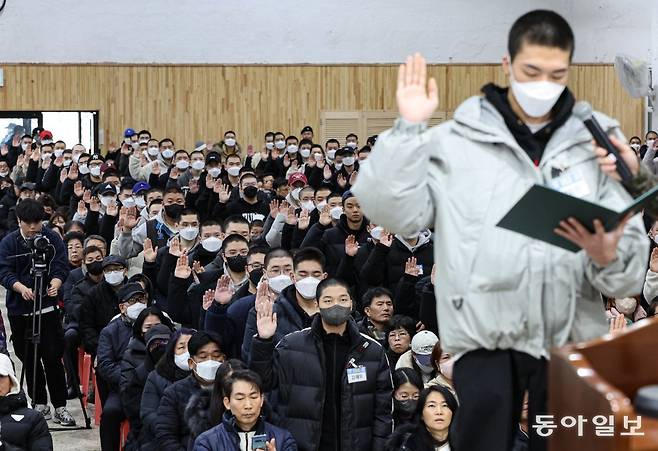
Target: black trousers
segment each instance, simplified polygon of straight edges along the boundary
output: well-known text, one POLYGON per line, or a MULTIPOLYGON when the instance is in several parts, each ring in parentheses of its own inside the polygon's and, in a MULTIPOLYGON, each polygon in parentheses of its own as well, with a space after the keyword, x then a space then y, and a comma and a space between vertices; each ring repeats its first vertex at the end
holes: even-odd
POLYGON ((511 350, 499 350, 491 351, 480 349, 466 354, 456 361, 453 372, 454 383, 459 402, 459 407, 451 428, 452 442, 456 451, 511 451, 515 437, 518 432, 524 394, 527 389, 529 396, 528 430, 530 438, 530 451, 546 451, 546 439, 537 435, 532 427, 536 415, 547 414, 547 359, 536 359, 527 354, 511 350))
POLYGON ((72 386, 77 392, 79 389, 75 382, 79 385, 80 381, 78 381, 78 349, 81 343, 79 332, 77 328, 69 327, 64 331, 65 349, 63 359, 66 372, 67 386, 72 386))
POLYGON ((11 329, 11 338, 15 352, 26 371, 26 382, 28 389, 28 394, 35 404, 49 404, 46 389, 46 382, 53 407, 57 408, 66 406, 66 381, 62 359, 64 347, 63 333, 60 316, 57 310, 42 314, 41 321, 41 337, 37 352, 36 387, 32 387, 33 383, 33 360, 34 350, 31 340, 32 316, 8 316, 11 329))
POLYGON ((122 421, 126 418, 122 405, 119 393, 110 389, 107 383, 96 373, 96 381, 98 388, 97 399, 100 398, 102 403, 102 410, 99 435, 100 433, 101 449, 104 451, 112 451, 120 449, 120 429, 122 421))

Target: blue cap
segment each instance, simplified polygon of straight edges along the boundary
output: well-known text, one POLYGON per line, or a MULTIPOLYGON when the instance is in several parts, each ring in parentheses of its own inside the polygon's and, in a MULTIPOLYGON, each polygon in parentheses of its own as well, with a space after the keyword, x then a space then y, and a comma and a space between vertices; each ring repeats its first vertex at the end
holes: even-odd
POLYGON ((142 191, 147 191, 151 189, 151 187, 148 183, 141 181, 135 184, 132 189, 133 194, 137 194, 142 191))
POLYGON ((350 191, 352 190, 347 190, 349 191, 344 192, 342 196, 342 202, 344 202, 348 199, 356 196, 350 191))
POLYGON ((131 128, 127 128, 124 132, 124 137, 128 138, 136 134, 135 130, 131 128))

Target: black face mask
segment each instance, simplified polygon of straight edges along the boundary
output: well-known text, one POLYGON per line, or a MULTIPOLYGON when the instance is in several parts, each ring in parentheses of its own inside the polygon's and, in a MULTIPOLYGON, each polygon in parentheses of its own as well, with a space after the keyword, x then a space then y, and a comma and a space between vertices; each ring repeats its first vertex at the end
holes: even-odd
POLYGON ((249 275, 249 279, 251 283, 255 286, 257 286, 261 279, 264 273, 263 269, 261 267, 260 269, 256 269, 251 271, 249 275))
POLYGON ((85 265, 90 275, 96 276, 100 275, 103 271, 102 265, 102 261, 95 261, 95 262, 88 264, 85 265))
POLYGON ((247 256, 237 255, 239 256, 226 257, 226 261, 227 265, 231 271, 236 272, 244 272, 247 264, 247 256))
POLYGON ((401 401, 394 398, 394 411, 402 417, 411 417, 415 413, 417 406, 418 400, 410 399, 401 401))
POLYGON ((170 204, 172 205, 167 205, 164 207, 166 215, 170 218, 175 220, 179 218, 181 214, 184 209, 184 205, 174 204, 170 204))
POLYGON ((245 188, 244 188, 243 192, 245 197, 248 198, 252 198, 256 197, 258 192, 258 188, 254 186, 249 186, 245 188))

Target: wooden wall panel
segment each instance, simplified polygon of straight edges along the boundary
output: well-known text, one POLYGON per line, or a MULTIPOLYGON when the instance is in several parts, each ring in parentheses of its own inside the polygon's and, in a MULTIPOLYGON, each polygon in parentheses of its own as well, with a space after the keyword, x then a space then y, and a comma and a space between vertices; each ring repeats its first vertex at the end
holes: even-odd
MULTIPOLYGON (((395 88, 398 66, 386 65, 345 66, 198 66, 64 65, 5 65, 5 86, 0 89, 0 110, 100 110, 100 125, 104 132, 106 145, 121 138, 121 131, 127 127, 150 129, 157 138, 168 136, 174 139, 178 147, 191 149, 197 140, 217 140, 227 129, 234 129, 243 147, 250 143, 260 148, 265 130, 278 130, 297 135, 304 124, 311 124, 319 134, 320 111, 395 110, 395 88)), ((577 65, 573 68, 571 86, 579 99, 588 99, 594 107, 620 120, 626 135, 641 133, 643 121, 642 102, 630 98, 621 88, 610 65, 577 65)), ((439 110, 451 111, 466 97, 477 94, 481 86, 489 81, 505 83, 500 65, 436 65, 429 68, 429 73, 437 79, 440 92, 439 110)))

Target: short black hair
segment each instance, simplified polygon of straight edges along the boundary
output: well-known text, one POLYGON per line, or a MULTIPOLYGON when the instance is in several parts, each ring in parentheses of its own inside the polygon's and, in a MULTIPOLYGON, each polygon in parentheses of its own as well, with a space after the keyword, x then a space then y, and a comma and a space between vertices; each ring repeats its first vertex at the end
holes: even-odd
POLYGON ((223 388, 223 392, 224 396, 230 398, 234 384, 239 381, 243 381, 253 385, 257 388, 259 393, 263 394, 262 381, 259 375, 251 370, 246 369, 242 370, 237 370, 232 373, 224 381, 223 388))
POLYGON ((353 137, 357 139, 358 141, 358 137, 357 135, 353 133, 349 133, 350 134, 346 135, 346 139, 345 137, 346 141, 347 139, 353 137))
POLYGON ((549 47, 556 47, 570 52, 570 60, 572 59, 575 46, 574 34, 568 22, 560 15, 554 11, 537 9, 529 12, 523 15, 516 20, 509 31, 508 40, 508 51, 512 62, 524 43, 544 46, 549 47))
POLYGON ((299 143, 300 148, 303 145, 311 145, 311 147, 313 146, 313 142, 311 140, 307 139, 302 139, 299 143))
POLYGON ((371 305, 372 301, 376 298, 384 296, 389 297, 392 301, 394 298, 393 293, 389 289, 382 287, 374 287, 367 290, 363 296, 361 303, 362 309, 371 305))
POLYGON ((354 300, 348 283, 343 280, 335 278, 328 278, 330 279, 325 279, 320 282, 317 287, 316 292, 316 301, 321 297, 321 293, 327 288, 335 286, 339 286, 345 288, 345 289, 350 297, 350 299, 354 300))
POLYGON ((26 134, 21 137, 21 141, 26 138, 28 138, 32 140, 34 139, 33 136, 29 135, 30 134, 26 134))
POLYGON ((392 374, 393 387, 394 391, 406 383, 408 383, 416 387, 419 391, 419 392, 423 390, 424 386, 423 382, 419 374, 412 368, 406 367, 395 370, 392 374))
POLYGON ((641 138, 638 136, 633 136, 629 138, 629 142, 633 140, 633 139, 637 139, 637 140, 641 141, 641 138))
POLYGON ((286 142, 288 142, 290 140, 294 140, 299 142, 299 140, 296 136, 292 135, 289 136, 285 138, 286 142))
POLYGON ((283 132, 279 131, 274 133, 276 139, 277 136, 281 136, 285 138, 285 134, 283 132))
POLYGON ((214 220, 205 220, 200 226, 200 230, 201 230, 207 227, 218 226, 220 227, 220 230, 222 230, 222 227, 220 223, 214 220))
POLYGON ((146 130, 142 130, 137 133, 138 136, 141 135, 145 134, 148 135, 149 139, 151 139, 151 135, 150 131, 146 130))
MULTIPOLYGON (((134 321, 132 329, 133 338, 135 338, 143 342, 144 342, 144 333, 142 333, 142 327, 145 320, 147 316, 152 315, 157 316, 160 320, 162 325, 166 326, 172 333, 175 329, 174 326, 170 319, 165 315, 159 307, 152 305, 142 310, 134 321)), ((149 295, 149 302, 151 302, 151 299, 149 295)))
POLYGON ((167 142, 171 143, 174 147, 175 146, 174 141, 172 139, 168 138, 165 138, 160 141, 159 142, 159 146, 167 142))
POLYGON ((270 136, 272 136, 273 139, 275 135, 275 133, 271 131, 267 131, 269 132, 265 133, 264 138, 266 139, 270 136))
POLYGON ((299 264, 304 261, 314 261, 320 264, 323 271, 325 271, 326 267, 326 259, 323 253, 318 249, 314 247, 309 247, 298 250, 294 255, 293 258, 293 268, 296 269, 299 264))
POLYGON ((649 133, 650 134, 654 134, 658 135, 658 133, 657 132, 653 130, 649 130, 646 134, 645 137, 645 139, 648 138, 649 133))
POLYGON ((269 251, 266 255, 264 262, 264 266, 267 267, 271 259, 278 258, 292 258, 291 253, 286 250, 282 248, 274 248, 269 251))
POLYGON ((237 136, 237 135, 233 130, 229 130, 224 133, 224 137, 228 134, 230 134, 228 133, 235 135, 233 136, 237 136))
POLYGON ((415 335, 416 331, 416 323, 411 317, 404 315, 393 315, 388 325, 386 334, 388 339, 388 334, 393 331, 399 329, 405 329, 409 334, 411 338, 415 335))
POLYGON ((367 146, 364 146, 360 149, 359 149, 357 153, 359 154, 364 153, 370 153, 372 149, 371 148, 369 145, 365 145, 367 146))
POLYGON ((191 357, 197 355, 200 349, 207 344, 212 342, 218 345, 222 353, 224 353, 222 346, 222 341, 220 336, 215 333, 211 331, 198 331, 192 335, 188 343, 188 351, 191 357))
POLYGON ((226 247, 230 244, 234 242, 242 242, 248 245, 248 240, 241 235, 235 233, 229 235, 223 240, 222 245, 222 251, 225 251, 226 247))
POLYGON ((276 178, 273 182, 273 189, 275 190, 282 186, 284 186, 288 185, 288 181, 285 178, 281 177, 280 178, 276 178))
POLYGON ((17 218, 23 222, 28 223, 34 223, 39 222, 43 220, 45 216, 45 212, 42 203, 36 200, 28 198, 20 201, 16 207, 15 211, 17 218))
POLYGON ((242 216, 235 214, 237 215, 232 215, 228 217, 227 217, 223 223, 222 229, 223 231, 227 230, 229 225, 232 224, 245 224, 249 226, 250 226, 250 224, 248 220, 242 216))
POLYGON ((330 144, 335 144, 339 146, 340 148, 340 142, 336 139, 332 138, 328 140, 327 140, 325 144, 325 147, 329 145, 330 144))

